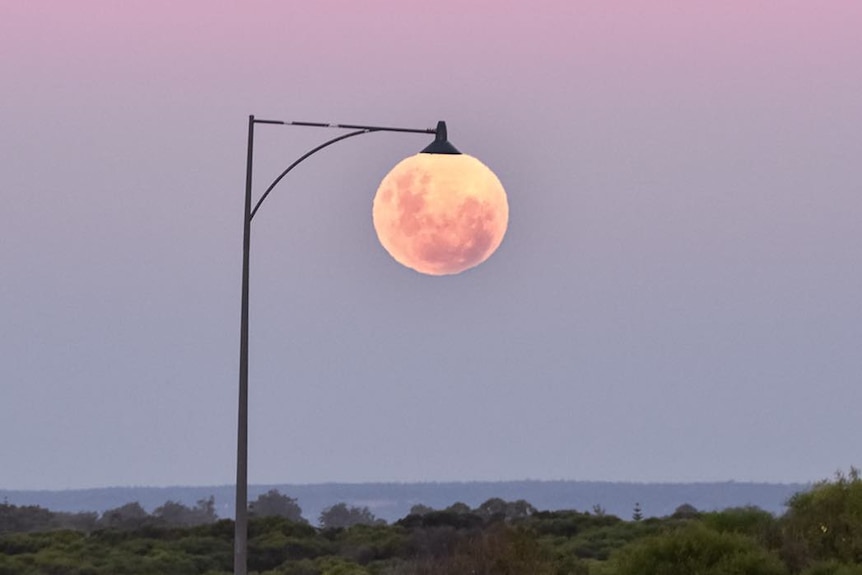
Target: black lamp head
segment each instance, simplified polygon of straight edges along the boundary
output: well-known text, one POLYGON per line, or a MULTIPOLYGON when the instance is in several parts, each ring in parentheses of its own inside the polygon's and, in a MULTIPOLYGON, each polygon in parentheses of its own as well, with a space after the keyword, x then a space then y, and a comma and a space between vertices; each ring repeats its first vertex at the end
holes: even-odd
POLYGON ((439 121, 436 128, 434 141, 419 153, 436 154, 446 154, 455 155, 462 154, 448 140, 446 124, 444 121, 439 121))

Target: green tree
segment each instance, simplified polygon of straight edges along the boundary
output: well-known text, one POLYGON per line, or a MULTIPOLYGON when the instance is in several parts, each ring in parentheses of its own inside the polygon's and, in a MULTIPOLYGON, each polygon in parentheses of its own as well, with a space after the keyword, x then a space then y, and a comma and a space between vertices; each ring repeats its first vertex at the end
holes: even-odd
POLYGON ((367 507, 348 506, 345 502, 341 502, 323 510, 319 517, 319 525, 325 529, 332 528, 346 528, 356 525, 372 525, 382 523, 370 511, 367 507))
POLYGON ((137 529, 143 526, 151 517, 138 502, 130 502, 119 507, 105 511, 99 519, 98 526, 102 528, 125 529, 137 529))
POLYGON ((783 575, 787 572, 780 560, 747 536, 734 533, 719 533, 700 524, 691 524, 662 534, 637 540, 612 555, 609 572, 615 575, 673 575, 686 574, 709 575, 783 575))
POLYGON ((54 528, 73 530, 77 531, 90 532, 97 528, 99 515, 94 512, 80 512, 76 513, 62 512, 55 512, 53 521, 52 521, 54 528))
POLYGON ((196 524, 203 524, 212 523, 218 520, 218 517, 215 511, 215 499, 212 495, 205 499, 198 500, 193 510, 196 516, 197 522, 196 524))
POLYGON ((422 516, 435 511, 432 507, 422 504, 414 504, 411 508, 408 515, 415 515, 422 516))
POLYGON ((858 469, 852 468, 848 474, 838 472, 832 481, 826 480, 817 483, 808 491, 795 494, 788 501, 789 510, 784 516, 783 521, 788 547, 802 549, 808 560, 837 561, 844 563, 862 563, 862 480, 858 469))
POLYGON ((252 517, 283 517, 295 522, 304 523, 308 523, 302 516, 302 509, 298 504, 296 499, 282 494, 276 489, 272 489, 265 493, 260 495, 257 499, 249 504, 249 515, 252 517))
POLYGON ((862 575, 862 565, 858 564, 854 565, 843 564, 833 561, 831 562, 817 563, 804 571, 801 575, 862 575))
POLYGON ((700 521, 708 527, 717 531, 737 533, 750 536, 769 549, 776 550, 782 546, 781 527, 778 519, 770 513, 755 506, 729 508, 719 511, 708 512, 700 514, 700 521))
POLYGON ((673 518, 678 519, 693 519, 699 517, 699 512, 692 504, 684 503, 677 507, 672 515, 673 518))
POLYGON ((465 503, 459 501, 454 503, 445 509, 444 511, 457 514, 469 514, 473 512, 470 506, 465 503))
POLYGON ((200 525, 215 522, 217 519, 214 509, 214 497, 209 497, 211 498, 199 500, 194 508, 189 508, 181 503, 169 500, 163 505, 154 510, 153 516, 158 522, 168 526, 180 526, 184 527, 200 525))
POLYGON ((505 520, 509 521, 513 520, 524 519, 532 515, 536 510, 532 505, 523 499, 512 502, 506 501, 500 498, 491 498, 484 502, 476 509, 475 513, 486 520, 505 520))
POLYGON ((639 502, 636 502, 633 510, 632 519, 634 521, 641 521, 643 518, 642 510, 639 502))
POLYGON ((40 531, 49 529, 54 519, 55 514, 49 510, 38 506, 14 506, 5 501, 0 506, 0 533, 7 532, 25 532, 40 531))
POLYGON ((457 545, 453 553, 439 559, 424 570, 418 570, 414 573, 440 575, 463 575, 467 574, 488 575, 553 575, 557 573, 552 560, 530 532, 517 528, 505 523, 495 523, 479 533, 465 538, 457 545))

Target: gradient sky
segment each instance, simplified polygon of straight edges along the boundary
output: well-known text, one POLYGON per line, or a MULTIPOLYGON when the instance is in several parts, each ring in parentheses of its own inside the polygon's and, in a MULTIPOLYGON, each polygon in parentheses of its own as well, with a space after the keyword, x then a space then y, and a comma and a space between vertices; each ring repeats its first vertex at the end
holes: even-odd
MULTIPOLYGON (((424 277, 393 262, 377 241, 371 222, 371 199, 388 169, 430 142, 421 135, 373 134, 344 142, 311 159, 282 183, 255 219, 252 262, 250 482, 258 483, 504 479, 809 481, 860 463, 859 407, 862 403, 862 87, 862 3, 855 1, 567 1, 224 1, 4 0, 0 6, 0 264, 0 488, 67 488, 118 485, 230 484, 234 481, 241 235, 247 117, 425 127, 446 119, 453 144, 492 167, 509 192, 510 229, 498 253, 477 269, 453 277, 424 277)), ((258 193, 292 160, 334 132, 262 125, 257 132, 255 177, 258 193)))

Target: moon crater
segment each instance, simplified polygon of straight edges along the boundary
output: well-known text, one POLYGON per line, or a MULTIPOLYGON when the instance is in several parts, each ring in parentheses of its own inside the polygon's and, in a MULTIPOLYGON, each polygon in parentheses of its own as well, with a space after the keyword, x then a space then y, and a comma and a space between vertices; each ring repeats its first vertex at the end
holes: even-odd
POLYGON ((433 275, 456 274, 482 263, 499 247, 508 225, 508 205, 504 189, 492 171, 472 156, 419 154, 404 160, 392 169, 379 186, 373 205, 373 223, 381 244, 398 262, 421 273, 433 275))

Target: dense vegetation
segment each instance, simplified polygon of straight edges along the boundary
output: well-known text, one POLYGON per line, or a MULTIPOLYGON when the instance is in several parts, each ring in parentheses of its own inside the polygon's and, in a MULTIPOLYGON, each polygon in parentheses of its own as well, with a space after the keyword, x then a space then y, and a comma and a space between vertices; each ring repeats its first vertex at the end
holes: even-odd
MULTIPOLYGON (((752 506, 704 513, 682 504, 672 516, 644 519, 638 505, 628 520, 606 514, 599 506, 587 511, 537 511, 528 502, 491 499, 474 509, 460 502, 440 511, 417 505, 410 514, 390 526, 375 518, 367 509, 338 504, 323 511, 318 519, 319 529, 308 524, 295 500, 272 490, 250 504, 249 571, 263 575, 566 575, 862 575, 862 480, 855 469, 793 496, 781 518, 752 506)), ((134 502, 100 515, 55 513, 41 508, 0 504, 0 575, 230 575, 232 567, 233 522, 215 518, 211 500, 201 500, 192 508, 171 501, 149 514, 134 502)))

